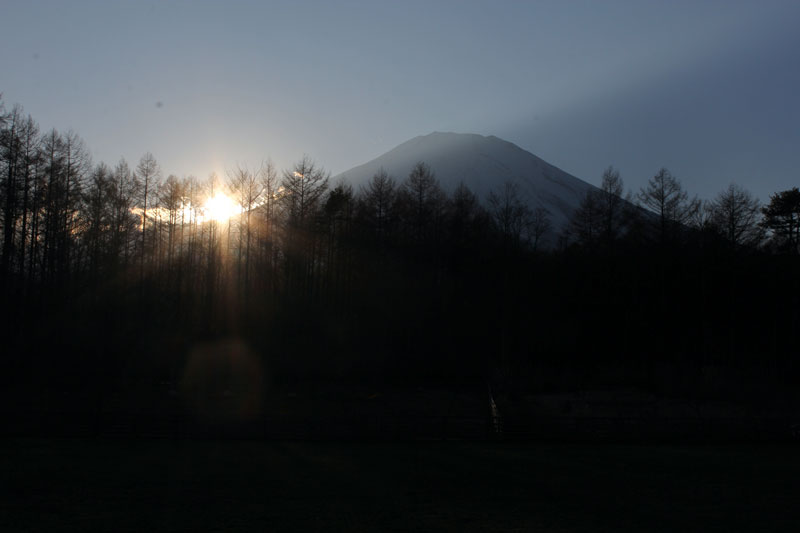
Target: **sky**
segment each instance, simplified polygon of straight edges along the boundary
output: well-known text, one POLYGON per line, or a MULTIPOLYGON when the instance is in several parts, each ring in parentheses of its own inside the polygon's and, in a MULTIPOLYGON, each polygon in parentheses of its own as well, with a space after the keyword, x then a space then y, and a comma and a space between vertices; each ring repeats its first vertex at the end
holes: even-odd
POLYGON ((95 160, 115 164, 122 156, 134 165, 145 152, 153 152, 165 175, 206 177, 213 171, 221 175, 239 165, 255 168, 266 159, 285 169, 306 153, 334 175, 372 159, 415 136, 440 131, 496 135, 595 185, 609 163, 619 169, 627 187, 636 191, 663 166, 669 169, 690 193, 710 199, 733 181, 765 201, 771 193, 800 185, 800 1, 469 1, 337 2, 77 1, 0 0, 4 28, 0 36, 0 88, 6 108, 20 103, 44 129, 73 130, 84 139, 95 160))

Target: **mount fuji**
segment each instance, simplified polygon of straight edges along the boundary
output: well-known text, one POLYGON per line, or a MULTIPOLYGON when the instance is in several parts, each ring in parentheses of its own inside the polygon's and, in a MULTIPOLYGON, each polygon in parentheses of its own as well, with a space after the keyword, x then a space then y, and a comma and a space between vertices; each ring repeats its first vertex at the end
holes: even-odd
POLYGON ((588 191, 597 189, 592 185, 567 173, 514 144, 494 136, 435 132, 430 134, 413 138, 367 163, 355 167, 333 177, 334 183, 342 179, 356 187, 365 186, 373 175, 383 169, 399 183, 404 181, 416 163, 423 162, 429 166, 445 192, 452 192, 462 181, 484 203, 489 192, 495 190, 498 194, 507 181, 517 184, 521 199, 533 209, 543 207, 549 211, 553 228, 557 232, 563 228, 588 191))

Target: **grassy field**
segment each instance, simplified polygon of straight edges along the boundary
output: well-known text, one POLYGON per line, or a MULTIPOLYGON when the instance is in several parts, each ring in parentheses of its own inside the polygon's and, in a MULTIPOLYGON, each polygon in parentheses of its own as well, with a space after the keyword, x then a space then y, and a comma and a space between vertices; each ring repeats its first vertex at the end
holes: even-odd
POLYGON ((800 448, 785 446, 551 446, 489 442, 427 442, 393 443, 212 441, 168 440, 6 439, 0 443, 0 529, 4 531, 324 531, 427 531, 432 530, 549 531, 797 531, 800 526, 800 448))

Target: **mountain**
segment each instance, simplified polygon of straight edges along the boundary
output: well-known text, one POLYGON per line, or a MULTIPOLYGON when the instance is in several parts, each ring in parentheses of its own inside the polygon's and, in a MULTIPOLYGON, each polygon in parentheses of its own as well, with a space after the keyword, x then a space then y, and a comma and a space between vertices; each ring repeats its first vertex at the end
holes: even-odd
POLYGON ((517 184, 522 198, 531 208, 543 207, 549 211, 554 228, 557 232, 564 226, 587 192, 595 187, 567 173, 514 144, 494 136, 435 132, 428 135, 415 137, 371 161, 334 176, 333 182, 344 179, 355 187, 366 185, 370 178, 382 168, 399 183, 405 180, 416 163, 422 161, 429 165, 444 190, 451 192, 462 182, 472 190, 484 203, 489 192, 493 190, 499 192, 507 180, 517 184))

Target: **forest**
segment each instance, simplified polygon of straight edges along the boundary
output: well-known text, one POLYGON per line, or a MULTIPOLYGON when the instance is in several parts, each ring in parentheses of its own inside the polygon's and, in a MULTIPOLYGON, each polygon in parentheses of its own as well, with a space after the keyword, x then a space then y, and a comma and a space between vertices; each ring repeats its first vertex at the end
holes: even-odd
POLYGON ((0 108, 0 286, 3 387, 10 396, 32 391, 90 391, 101 399, 123 390, 144 401, 159 384, 180 383, 192 352, 203 345, 236 338, 254 356, 251 371, 273 384, 326 383, 413 387, 428 383, 446 387, 472 383, 508 391, 549 391, 633 387, 673 396, 723 398, 772 406, 796 399, 800 288, 800 190, 776 191, 764 205, 735 183, 710 200, 694 198, 667 169, 658 170, 641 191, 625 191, 621 174, 611 166, 603 173, 601 186, 586 196, 567 228, 552 228, 545 210, 529 208, 513 183, 501 184, 485 199, 462 186, 449 193, 438 186, 434 169, 420 162, 407 177, 378 173, 363 187, 331 182, 329 172, 307 155, 289 169, 278 169, 268 162, 203 179, 162 175, 156 158, 148 152, 137 162, 95 163, 76 132, 41 131, 36 121, 18 105, 0 108))

